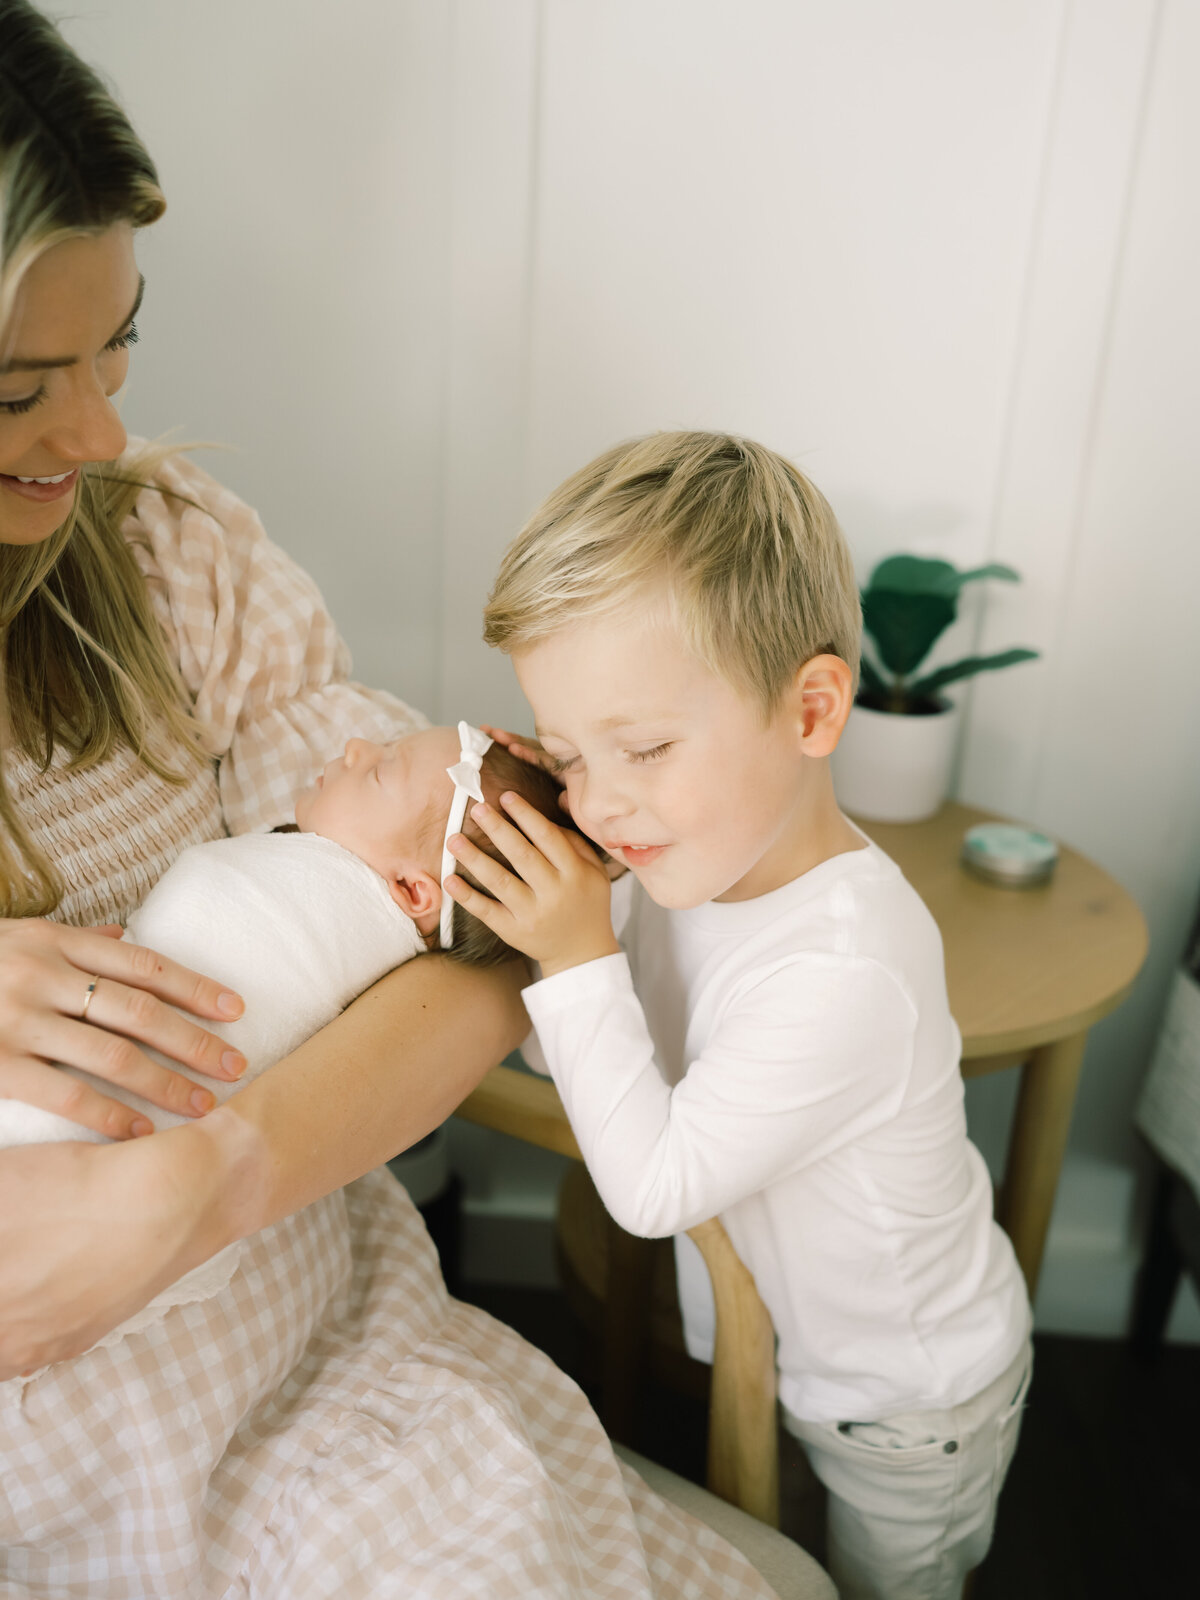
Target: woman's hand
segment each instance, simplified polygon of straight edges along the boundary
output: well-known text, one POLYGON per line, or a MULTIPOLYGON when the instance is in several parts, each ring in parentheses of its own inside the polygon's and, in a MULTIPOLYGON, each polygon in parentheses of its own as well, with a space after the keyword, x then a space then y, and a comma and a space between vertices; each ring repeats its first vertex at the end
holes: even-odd
POLYGON ((455 874, 444 884, 451 897, 516 949, 540 963, 544 977, 619 951, 611 925, 609 881, 602 861, 579 834, 557 827, 518 794, 505 792, 499 802, 518 827, 485 802, 471 807, 472 817, 519 873, 518 877, 458 833, 448 841, 452 853, 490 891, 491 900, 455 874))
POLYGON ((120 1145, 97 1145, 74 1141, 0 1150, 0 1381, 80 1353, 221 1246, 228 1237, 215 1231, 223 1220, 225 1190, 237 1188, 237 1174, 205 1132, 207 1120, 120 1145))
POLYGON ((215 1104, 213 1094, 148 1058, 135 1040, 209 1077, 233 1080, 245 1070, 245 1059, 219 1038, 181 1017, 172 1006, 212 1020, 239 1017, 243 1002, 218 984, 147 949, 120 940, 120 928, 76 929, 38 919, 0 919, 0 1095, 58 1114, 110 1138, 123 1139, 153 1131, 146 1117, 49 1063, 67 1064, 182 1116, 200 1117, 215 1104))

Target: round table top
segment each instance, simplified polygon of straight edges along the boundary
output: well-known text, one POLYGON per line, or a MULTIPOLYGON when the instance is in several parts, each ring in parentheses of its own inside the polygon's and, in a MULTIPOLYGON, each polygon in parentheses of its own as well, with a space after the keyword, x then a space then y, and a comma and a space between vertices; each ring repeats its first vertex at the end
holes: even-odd
POLYGON ((1092 861, 1061 844, 1058 865, 1048 884, 1018 888, 994 885, 972 876, 959 862, 965 830, 979 822, 1005 820, 990 813, 948 801, 935 816, 923 822, 900 824, 859 821, 858 825, 897 863, 937 920, 944 943, 950 1007, 963 1035, 963 1060, 1018 1052, 1081 1032, 1116 1007, 1129 991, 1147 953, 1147 930, 1140 910, 1130 895, 1092 861))

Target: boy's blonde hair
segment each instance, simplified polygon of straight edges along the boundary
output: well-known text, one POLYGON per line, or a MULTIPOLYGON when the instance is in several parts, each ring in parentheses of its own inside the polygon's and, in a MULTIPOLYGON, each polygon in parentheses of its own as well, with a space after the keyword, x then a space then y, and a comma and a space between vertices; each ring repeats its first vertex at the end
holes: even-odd
POLYGON ((629 606, 631 599, 665 593, 684 641, 707 666, 771 714, 802 663, 827 652, 846 660, 857 680, 862 614, 851 557, 833 512, 820 492, 787 459, 755 442, 715 432, 661 432, 611 448, 562 484, 540 507, 506 552, 485 613, 484 640, 508 652, 531 646, 578 620, 608 616, 629 606))

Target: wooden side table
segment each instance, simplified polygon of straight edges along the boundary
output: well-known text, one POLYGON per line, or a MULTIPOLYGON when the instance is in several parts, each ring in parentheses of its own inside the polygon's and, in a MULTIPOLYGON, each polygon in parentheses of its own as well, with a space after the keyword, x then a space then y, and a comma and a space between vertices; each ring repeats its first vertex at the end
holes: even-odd
POLYGON ((1145 959, 1148 932, 1137 904, 1109 875, 1079 853, 1064 847, 1053 878, 1046 885, 1017 889, 992 885, 970 875, 958 862, 964 831, 980 822, 998 820, 993 814, 949 802, 931 820, 913 824, 860 823, 864 831, 895 860, 936 919, 944 942, 949 1002, 962 1034, 962 1071, 966 1078, 1020 1066, 1022 1074, 997 1215, 1012 1241, 1032 1298, 1036 1289, 1071 1119, 1088 1029, 1125 999, 1145 959))

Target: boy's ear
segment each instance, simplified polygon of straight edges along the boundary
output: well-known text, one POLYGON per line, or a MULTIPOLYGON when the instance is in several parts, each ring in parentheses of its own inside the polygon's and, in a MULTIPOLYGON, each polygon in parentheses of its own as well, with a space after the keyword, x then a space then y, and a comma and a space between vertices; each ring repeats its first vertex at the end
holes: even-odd
POLYGON ((829 756, 837 744, 853 704, 853 675, 847 662, 832 654, 821 654, 804 663, 797 673, 790 698, 804 753, 811 757, 829 756))
POLYGON ((434 876, 420 868, 411 868, 402 876, 390 877, 385 880, 393 900, 410 919, 415 922, 422 933, 431 932, 440 914, 443 891, 441 885, 434 876))

